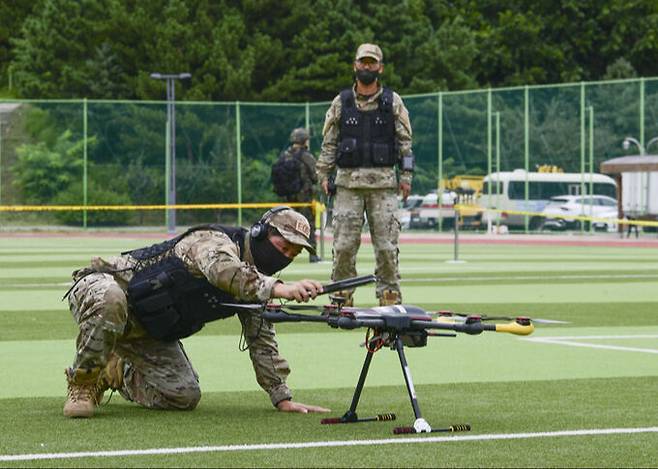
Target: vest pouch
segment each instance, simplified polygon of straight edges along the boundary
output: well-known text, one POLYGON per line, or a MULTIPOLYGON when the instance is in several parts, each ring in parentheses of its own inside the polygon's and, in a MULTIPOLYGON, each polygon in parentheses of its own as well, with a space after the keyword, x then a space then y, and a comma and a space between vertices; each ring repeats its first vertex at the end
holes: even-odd
POLYGON ((127 289, 129 304, 131 306, 137 320, 152 337, 161 340, 168 340, 172 330, 175 329, 181 318, 176 306, 177 292, 172 288, 177 278, 186 272, 182 261, 176 258, 169 258, 163 262, 150 266, 135 274, 129 283, 127 289))
POLYGON ((371 147, 372 149, 372 156, 373 166, 379 166, 377 167, 388 166, 394 166, 395 162, 393 157, 393 153, 388 143, 373 143, 371 147))
POLYGON ((337 161, 336 162, 339 167, 356 167, 360 165, 360 161, 359 154, 357 150, 357 138, 343 138, 339 144, 337 161))
POLYGON ((177 311, 170 296, 165 291, 145 298, 134 303, 133 307, 138 321, 151 337, 160 340, 172 340, 171 333, 176 327, 180 320, 180 316, 177 311))

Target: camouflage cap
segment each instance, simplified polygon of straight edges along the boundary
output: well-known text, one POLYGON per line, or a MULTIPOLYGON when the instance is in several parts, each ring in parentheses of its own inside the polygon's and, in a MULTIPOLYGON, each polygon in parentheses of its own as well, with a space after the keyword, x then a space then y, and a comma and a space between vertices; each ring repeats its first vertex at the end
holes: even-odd
POLYGON ((366 57, 369 57, 381 62, 383 61, 383 54, 381 49, 378 45, 366 43, 359 45, 356 53, 355 60, 359 60, 366 57))
POLYGON ((268 225, 276 229, 283 238, 293 244, 300 245, 307 249, 310 253, 315 254, 315 250, 312 246, 309 241, 311 234, 311 228, 306 218, 301 214, 292 209, 288 209, 276 213, 267 220, 268 225))
POLYGON ((300 144, 305 142, 310 139, 310 135, 307 129, 303 128, 296 128, 291 132, 290 137, 290 142, 293 143, 300 143, 300 144))

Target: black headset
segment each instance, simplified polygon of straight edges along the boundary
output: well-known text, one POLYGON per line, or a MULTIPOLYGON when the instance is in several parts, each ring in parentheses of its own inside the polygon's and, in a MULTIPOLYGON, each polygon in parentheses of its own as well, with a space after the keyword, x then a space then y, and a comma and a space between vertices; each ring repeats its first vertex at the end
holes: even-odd
POLYGON ((283 205, 281 206, 274 207, 263 214, 259 221, 254 224, 250 229, 250 235, 251 239, 257 240, 262 239, 267 235, 268 222, 274 214, 281 212, 285 210, 291 210, 291 208, 283 205))

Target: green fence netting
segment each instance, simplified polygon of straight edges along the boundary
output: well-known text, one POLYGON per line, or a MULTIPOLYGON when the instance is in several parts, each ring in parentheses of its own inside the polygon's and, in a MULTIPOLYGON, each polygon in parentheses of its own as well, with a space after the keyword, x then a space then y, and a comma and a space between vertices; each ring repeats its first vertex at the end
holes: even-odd
MULTIPOLYGON (((291 129, 304 126, 311 130, 311 152, 319 155, 324 117, 330 102, 314 103, 175 102, 175 135, 169 132, 167 102, 76 100, 4 100, 0 102, 0 206, 105 205, 163 205, 169 202, 167 176, 170 172, 170 141, 175 136, 175 193, 177 204, 198 204, 278 202, 270 183, 270 167, 280 151, 286 147, 291 129)), ((459 175, 484 176, 498 171, 535 170, 545 164, 582 174, 584 191, 588 175, 597 173, 601 161, 625 154, 638 153, 637 147, 624 152, 620 144, 626 136, 635 137, 643 146, 658 134, 658 77, 640 79, 427 94, 402 97, 410 113, 417 166, 412 193, 422 195, 442 189, 441 182, 459 175)), ((0 227, 54 225, 85 227, 118 226, 122 227, 167 226, 167 212, 163 210, 71 211, 0 211, 0 227)), ((178 209, 176 223, 182 226, 203 222, 250 223, 261 213, 261 209, 178 209)))

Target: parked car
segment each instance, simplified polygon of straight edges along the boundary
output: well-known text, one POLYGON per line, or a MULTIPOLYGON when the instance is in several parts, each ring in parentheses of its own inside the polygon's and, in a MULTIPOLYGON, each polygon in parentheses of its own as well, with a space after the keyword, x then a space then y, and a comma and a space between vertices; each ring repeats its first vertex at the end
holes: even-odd
POLYGON ((539 226, 544 229, 560 230, 580 228, 582 221, 571 218, 568 216, 590 216, 596 218, 607 218, 611 221, 605 221, 597 220, 592 223, 594 228, 602 230, 613 231, 617 229, 616 220, 618 216, 617 203, 616 199, 607 196, 599 195, 565 195, 561 196, 552 197, 542 212, 544 216, 542 221, 539 226), (560 219, 554 216, 560 214, 560 219))
POLYGON ((400 197, 400 207, 399 216, 402 229, 410 229, 411 215, 412 210, 420 206, 423 200, 424 196, 412 194, 408 196, 404 202, 400 197))
POLYGON ((454 205, 456 197, 456 193, 452 191, 443 191, 441 194, 441 200, 440 205, 437 192, 433 191, 423 197, 421 204, 415 208, 411 210, 410 228, 432 228, 438 225, 439 214, 442 217, 444 226, 451 226, 454 220, 454 205))

